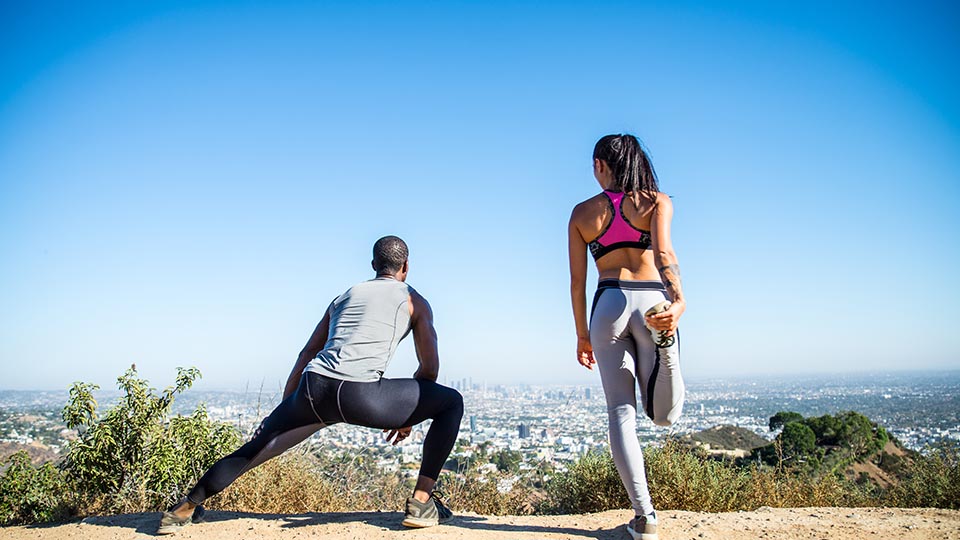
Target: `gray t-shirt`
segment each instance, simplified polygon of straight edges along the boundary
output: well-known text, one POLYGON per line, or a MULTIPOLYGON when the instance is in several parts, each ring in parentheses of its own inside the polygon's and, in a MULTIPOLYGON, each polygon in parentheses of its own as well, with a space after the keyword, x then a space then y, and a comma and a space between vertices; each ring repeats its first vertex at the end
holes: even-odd
POLYGON ((324 347, 304 370, 337 379, 360 382, 376 381, 381 378, 399 343, 410 332, 410 296, 412 288, 403 282, 388 278, 378 278, 357 284, 335 299, 330 307, 330 321, 328 339, 324 347))

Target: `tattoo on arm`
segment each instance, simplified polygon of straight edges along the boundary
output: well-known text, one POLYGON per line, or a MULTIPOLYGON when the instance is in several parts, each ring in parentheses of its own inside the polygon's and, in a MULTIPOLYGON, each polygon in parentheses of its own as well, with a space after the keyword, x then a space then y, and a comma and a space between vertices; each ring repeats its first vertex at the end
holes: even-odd
POLYGON ((664 283, 673 301, 676 301, 682 299, 681 281, 679 265, 675 264, 668 264, 659 268, 660 273, 664 283))

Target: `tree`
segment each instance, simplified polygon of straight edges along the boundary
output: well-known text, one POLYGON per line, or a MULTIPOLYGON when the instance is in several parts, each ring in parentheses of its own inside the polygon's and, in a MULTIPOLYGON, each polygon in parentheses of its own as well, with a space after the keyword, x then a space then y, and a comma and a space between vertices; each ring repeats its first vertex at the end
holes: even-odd
POLYGON ((839 444, 838 437, 843 428, 841 419, 832 415, 827 414, 819 417, 805 419, 804 422, 815 434, 818 445, 824 445, 835 446, 839 444))
POLYGON ((781 445, 783 456, 785 461, 794 463, 801 462, 814 461, 819 459, 816 442, 816 437, 812 429, 800 422, 790 422, 785 425, 782 431, 777 438, 781 445))
POLYGON ((839 415, 840 425, 837 436, 837 444, 850 449, 857 458, 871 455, 879 451, 886 442, 886 432, 879 433, 879 428, 864 415, 853 410, 839 415))
POLYGON ((788 411, 781 411, 769 418, 769 427, 770 431, 775 431, 781 428, 788 423, 793 422, 799 422, 804 420, 803 416, 799 413, 788 411))
POLYGON ((499 471, 506 472, 515 472, 519 470, 519 466, 522 460, 522 456, 520 452, 508 450, 501 450, 492 456, 490 462, 496 465, 499 471))

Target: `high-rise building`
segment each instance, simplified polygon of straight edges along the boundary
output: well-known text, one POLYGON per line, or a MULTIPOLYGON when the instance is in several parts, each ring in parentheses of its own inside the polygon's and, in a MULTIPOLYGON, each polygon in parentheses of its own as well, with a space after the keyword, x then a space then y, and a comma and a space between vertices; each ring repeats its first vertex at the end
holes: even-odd
POLYGON ((518 429, 519 433, 519 437, 523 439, 530 437, 530 428, 527 424, 521 423, 518 429))
POLYGON ((472 432, 476 432, 477 428, 476 415, 470 415, 469 419, 470 427, 470 431, 472 432))
POLYGON ((592 395, 591 390, 591 388, 587 387, 585 390, 585 398, 588 400, 590 400, 592 395))

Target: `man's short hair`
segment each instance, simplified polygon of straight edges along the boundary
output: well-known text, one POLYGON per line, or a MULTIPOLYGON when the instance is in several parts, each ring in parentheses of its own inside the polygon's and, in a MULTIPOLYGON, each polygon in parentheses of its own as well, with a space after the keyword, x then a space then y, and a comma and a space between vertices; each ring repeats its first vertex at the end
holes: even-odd
POLYGON ((375 244, 373 248, 373 265, 377 274, 393 274, 401 270, 408 257, 408 248, 406 244, 403 240, 396 236, 391 235, 380 238, 375 244))

